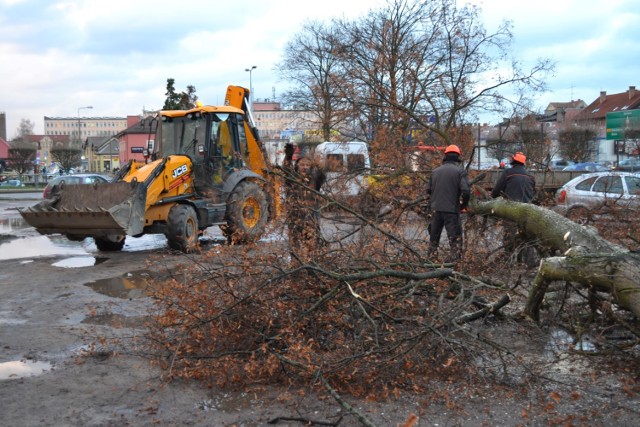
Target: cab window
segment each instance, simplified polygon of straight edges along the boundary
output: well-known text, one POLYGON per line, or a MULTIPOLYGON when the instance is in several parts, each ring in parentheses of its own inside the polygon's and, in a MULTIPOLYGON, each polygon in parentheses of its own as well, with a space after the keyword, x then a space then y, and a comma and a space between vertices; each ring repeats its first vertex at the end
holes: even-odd
POLYGON ((327 154, 326 159, 326 166, 328 171, 331 172, 337 172, 342 171, 343 167, 343 158, 342 154, 327 154))
POLYGON ((358 172, 362 171, 365 167, 365 158, 363 154, 347 154, 347 170, 350 172, 358 172))

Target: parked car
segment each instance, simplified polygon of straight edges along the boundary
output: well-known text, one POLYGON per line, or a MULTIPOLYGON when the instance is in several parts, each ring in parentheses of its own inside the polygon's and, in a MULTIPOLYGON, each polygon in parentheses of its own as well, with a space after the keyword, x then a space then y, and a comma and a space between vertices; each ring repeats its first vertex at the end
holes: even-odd
POLYGON ((622 160, 618 163, 618 164, 615 169, 619 171, 633 172, 637 172, 640 171, 640 160, 635 158, 630 158, 622 160))
POLYGON ((576 163, 568 166, 562 169, 562 171, 574 171, 595 172, 603 172, 611 169, 598 163, 592 162, 585 162, 583 163, 576 163))
POLYGON ((43 192, 43 198, 47 199, 51 198, 55 186, 74 184, 87 184, 104 183, 112 181, 110 176, 98 174, 75 174, 73 175, 66 175, 58 176, 49 181, 43 192))
POLYGON ((0 186, 7 187, 23 187, 25 186, 23 182, 18 179, 9 179, 5 181, 4 180, 1 184, 0 182, 0 186))
POLYGON ((573 160, 559 159, 555 159, 550 161, 548 165, 548 169, 552 171, 560 171, 567 167, 575 164, 577 162, 571 161, 573 160))
POLYGON ((591 220, 593 212, 603 207, 616 206, 628 208, 640 208, 640 173, 635 173, 611 171, 584 174, 569 181, 557 191, 556 196, 557 204, 555 210, 573 220, 584 224, 591 220))

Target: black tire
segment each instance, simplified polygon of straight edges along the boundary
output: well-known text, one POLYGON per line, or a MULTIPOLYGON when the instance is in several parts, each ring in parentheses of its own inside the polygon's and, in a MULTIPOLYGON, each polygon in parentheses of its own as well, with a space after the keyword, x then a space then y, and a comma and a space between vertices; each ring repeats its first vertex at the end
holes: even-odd
POLYGON ((578 224, 583 225, 588 225, 591 221, 591 211, 587 208, 583 206, 577 206, 571 208, 567 211, 565 216, 569 219, 578 224))
POLYGON ((250 181, 244 181, 237 185, 227 200, 227 206, 225 218, 227 225, 221 228, 230 243, 250 243, 258 241, 264 233, 269 216, 269 208, 267 196, 265 192, 257 183, 250 181))
POLYGON ((67 237, 67 239, 71 241, 79 242, 83 241, 86 237, 87 236, 81 235, 69 234, 65 236, 67 237))
POLYGON ((125 244, 126 236, 122 235, 115 235, 102 238, 94 237, 94 241, 98 249, 99 250, 105 252, 113 252, 122 250, 125 244))
POLYGON ((166 235, 169 247, 173 249, 181 251, 185 253, 189 253, 193 251, 197 248, 198 244, 199 231, 197 214, 195 210, 191 205, 177 204, 170 209, 168 217, 166 235))

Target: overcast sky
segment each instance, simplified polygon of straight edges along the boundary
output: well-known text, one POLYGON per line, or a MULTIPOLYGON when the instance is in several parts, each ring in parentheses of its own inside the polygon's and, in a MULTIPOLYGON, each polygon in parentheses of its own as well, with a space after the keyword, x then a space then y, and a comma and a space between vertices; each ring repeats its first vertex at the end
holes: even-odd
MULTIPOLYGON (((101 116, 121 117, 140 114, 143 109, 159 109, 163 105, 167 77, 175 78, 177 91, 185 90, 187 85, 195 85, 200 100, 206 104, 221 104, 228 84, 249 85, 249 73, 244 69, 256 66, 251 74, 255 99, 278 97, 286 85, 273 71, 274 65, 281 60, 284 46, 307 19, 356 18, 372 8, 383 4, 385 0, 245 0, 241 1, 197 0, 174 2, 159 0, 0 0, 0 110, 7 114, 7 138, 14 137, 21 118, 35 122, 35 133, 44 134, 44 116, 62 117, 101 116), (87 105, 94 109, 78 109, 87 105)), ((541 0, 524 2, 517 0, 471 0, 482 6, 485 25, 490 32, 504 19, 513 20, 516 54, 526 64, 546 56, 557 63, 556 74, 549 81, 550 91, 537 98, 536 107, 542 110, 549 102, 581 99, 590 104, 603 89, 609 93, 623 92, 631 85, 640 86, 640 0, 541 0)))

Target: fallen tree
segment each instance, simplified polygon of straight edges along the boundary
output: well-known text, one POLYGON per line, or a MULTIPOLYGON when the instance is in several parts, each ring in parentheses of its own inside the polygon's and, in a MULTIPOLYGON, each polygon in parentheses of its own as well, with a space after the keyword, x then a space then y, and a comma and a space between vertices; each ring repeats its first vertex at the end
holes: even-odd
POLYGON ((539 243, 560 255, 543 258, 529 292, 525 313, 535 321, 539 321, 540 308, 550 283, 561 280, 579 283, 595 291, 605 291, 611 294, 614 302, 621 307, 630 311, 636 316, 640 318, 640 256, 623 247, 610 242, 600 236, 594 228, 582 226, 549 209, 535 205, 513 202, 500 198, 488 201, 478 201, 472 206, 475 213, 497 217, 517 223, 525 237, 539 241, 539 243))

